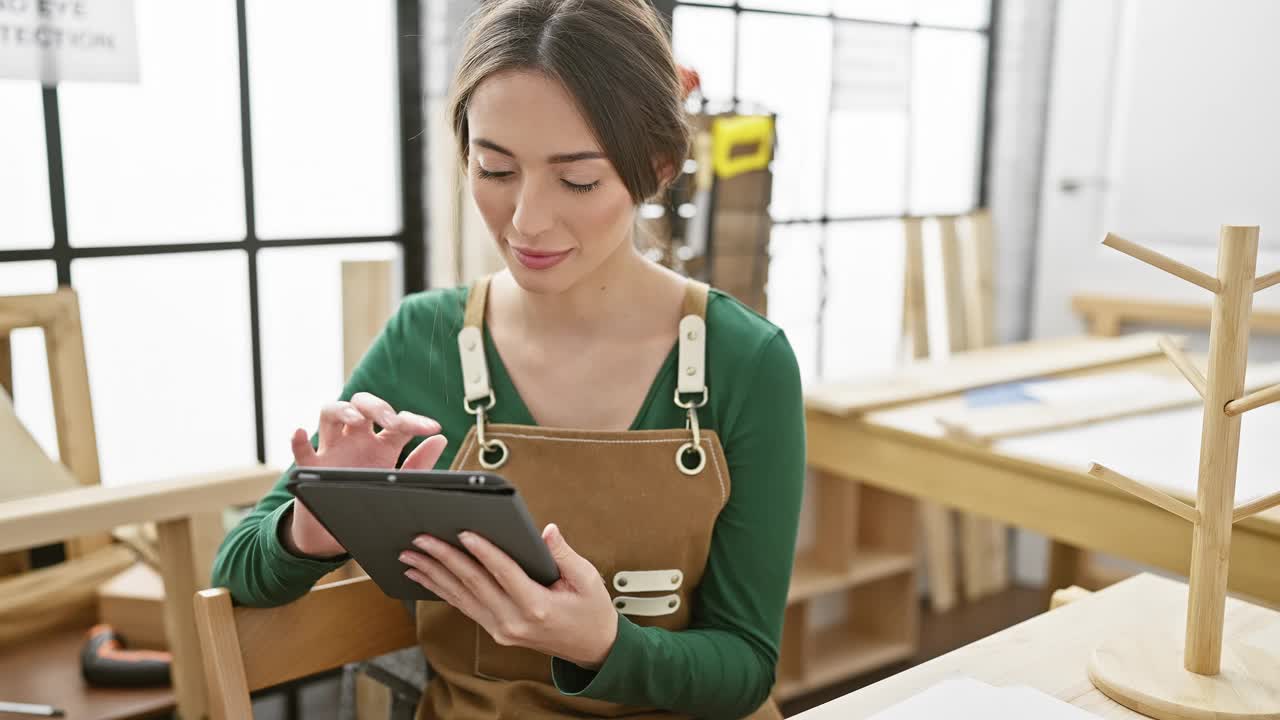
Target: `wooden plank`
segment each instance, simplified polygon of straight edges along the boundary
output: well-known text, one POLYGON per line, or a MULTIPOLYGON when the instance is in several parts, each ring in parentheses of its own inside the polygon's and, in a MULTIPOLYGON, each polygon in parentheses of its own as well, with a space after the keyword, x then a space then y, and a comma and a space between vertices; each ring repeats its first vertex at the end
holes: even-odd
POLYGON ((941 254, 941 269, 949 353, 953 354, 968 349, 967 340, 964 279, 963 272, 963 254, 957 230, 957 219, 953 217, 939 217, 936 221, 938 226, 941 254))
POLYGON ((862 550, 857 553, 849 567, 839 570, 833 569, 807 555, 797 558, 788 595, 788 603, 793 604, 835 591, 873 582, 890 576, 909 572, 915 568, 915 556, 909 553, 875 550, 862 550))
POLYGON ((230 720, 253 717, 250 693, 244 670, 243 651, 239 642, 230 593, 224 587, 200 591, 195 598, 195 619, 202 650, 202 664, 209 694, 209 708, 211 720, 230 720))
POLYGON ((923 247, 922 223, 920 218, 908 218, 903 221, 904 239, 904 300, 903 305, 904 335, 910 347, 910 356, 915 359, 929 358, 929 344, 927 328, 927 310, 923 247))
POLYGON ((158 549, 160 556, 160 572, 165 591, 164 616, 165 632, 173 659, 171 667, 171 679, 177 700, 179 716, 183 718, 203 718, 208 711, 208 696, 203 676, 200 646, 193 605, 195 593, 208 583, 197 579, 191 522, 184 517, 157 523, 158 549))
POLYGON ((938 503, 921 500, 919 508, 925 541, 925 568, 927 573, 931 607, 936 612, 947 612, 955 606, 957 598, 956 591, 957 580, 956 551, 951 511, 938 503))
MULTIPOLYGON (((850 718, 867 718, 952 676, 967 676, 999 687, 1028 685, 1106 720, 1146 720, 1143 716, 1105 697, 1088 679, 1089 658, 1103 641, 1142 623, 1148 617, 1167 618, 1174 623, 1188 592, 1185 584, 1148 575, 1142 575, 1048 612, 974 643, 798 715, 795 720, 846 720, 850 718)), ((1276 612, 1230 598, 1227 605, 1234 634, 1242 641, 1279 618, 1276 612)))
POLYGON ((47 327, 59 320, 61 314, 67 311, 66 297, 74 292, 70 289, 63 287, 53 293, 10 296, 0 296, 0 335, 8 335, 13 329, 32 327, 47 327))
POLYGON ((79 487, 77 479, 62 465, 50 459, 43 449, 18 418, 7 394, 0 390, 0 453, 4 466, 4 481, 0 485, 0 502, 79 487))
POLYGON ((342 316, 344 377, 350 377, 355 368, 394 311, 395 263, 388 260, 373 261, 342 261, 342 316))
POLYGON ((169 520, 206 512, 210 509, 255 503, 278 479, 279 472, 261 465, 188 477, 114 487, 92 486, 0 503, 0 552, 53 542, 69 535, 83 535, 137 522, 169 520))
POLYGON ((81 557, 0 580, 0 648, 19 644, 29 638, 38 637, 57 628, 81 626, 91 623, 96 609, 95 590, 98 585, 108 580, 135 562, 133 554, 123 546, 108 546, 81 557))
MULTIPOLYGON (((1075 312, 1087 318, 1112 317, 1117 327, 1124 324, 1162 325, 1202 330, 1209 326, 1211 313, 1210 304, 1184 303, 1095 294, 1083 294, 1072 297, 1072 307, 1075 312)), ((1255 309, 1251 315, 1250 326, 1252 331, 1270 334, 1280 333, 1280 310, 1255 309)))
POLYGON ((163 581, 158 571, 150 565, 136 561, 132 566, 96 588, 97 621, 110 625, 125 638, 129 648, 161 650, 168 650, 168 643, 164 625, 164 613, 163 608, 165 597, 163 581))
MULTIPOLYGON (((957 226, 954 218, 939 220, 943 251, 943 273, 947 283, 948 326, 952 352, 989 347, 993 332, 993 290, 991 276, 992 257, 989 216, 984 223, 969 216, 967 243, 960 244, 957 237, 957 226), (949 310, 954 306, 959 313, 949 310)), ((1007 580, 998 576, 1001 566, 993 561, 995 556, 1004 554, 1002 530, 988 519, 970 514, 959 517, 960 554, 964 593, 968 601, 976 600, 1001 587, 1007 580), (992 546, 998 540, 1001 547, 992 546)))
POLYGON ((965 598, 971 602, 986 596, 993 590, 990 573, 988 569, 993 550, 990 546, 990 536, 993 525, 987 518, 971 513, 962 513, 959 518, 961 555, 962 585, 965 598))
POLYGON ((318 673, 355 661, 416 645, 417 641, 414 625, 400 601, 388 597, 368 578, 358 578, 316 588, 293 603, 273 608, 234 608, 235 626, 245 664, 245 675, 250 691, 318 673), (361 623, 351 623, 353 617, 362 617, 361 623))
MULTIPOLYGON (((100 472, 85 352, 77 294, 68 287, 57 291, 53 320, 44 326, 44 334, 60 461, 83 486, 99 486, 100 472)), ((67 544, 67 556, 75 557, 112 543, 108 532, 95 532, 82 535, 63 535, 72 538, 67 544)))
POLYGON ((984 208, 968 215, 968 239, 962 250, 964 278, 966 349, 975 349, 990 346, 995 340, 995 292, 993 276, 995 254, 990 212, 984 208))
MULTIPOLYGON (((944 612, 954 607, 956 600, 956 582, 955 549, 950 511, 935 503, 923 501, 918 504, 925 545, 925 564, 932 609, 936 612, 944 612)), ((922 223, 921 218, 906 218, 904 222, 904 332, 912 358, 917 361, 927 359, 930 353, 923 246, 922 223)))
POLYGON ((845 571, 852 565, 858 536, 858 495, 856 483, 827 473, 815 472, 814 477, 814 488, 817 493, 815 535, 817 539, 814 545, 809 551, 810 557, 823 568, 841 572, 845 571))
MULTIPOLYGON (((888 491, 982 514, 1091 551, 1097 551, 1182 574, 1186 572, 1191 544, 1185 521, 1076 470, 994 453, 985 449, 871 424, 863 420, 812 412, 806 414, 807 460, 812 466, 844 475, 888 491)), ((1230 588, 1236 592, 1270 602, 1280 602, 1280 574, 1275 573, 1274 558, 1280 555, 1280 522, 1270 514, 1238 522, 1232 538, 1230 588)))
POLYGON ((9 332, 0 332, 0 389, 2 389, 12 398, 14 394, 14 389, 12 369, 12 345, 9 332))
MULTIPOLYGON (((1004 439, 1082 426, 1105 421, 1175 409, 1201 403, 1202 399, 1194 389, 1181 382, 1170 382, 1158 390, 1144 388, 1142 393, 1128 395, 1120 394, 1068 403, 1030 403, 980 408, 952 409, 938 415, 936 420, 950 435, 973 443, 988 444, 1004 439)), ((1280 382, 1280 362, 1257 365, 1249 370, 1246 390, 1266 388, 1280 382)))
POLYGON ((1048 569, 1045 588, 1048 593, 1052 593, 1060 589, 1076 585, 1083 566, 1087 560, 1086 553, 1079 548, 1056 540, 1051 539, 1049 548, 1048 569))
POLYGON ((918 362, 882 376, 851 382, 821 384, 807 391, 805 399, 808 408, 840 416, 862 414, 876 410, 938 397, 982 386, 1108 365, 1158 355, 1157 333, 1143 333, 1115 338, 1098 338, 1088 337, 1060 338, 997 346, 958 354, 943 363, 918 362))
POLYGON ((189 519, 192 548, 193 572, 200 590, 208 586, 211 582, 214 560, 218 549, 225 535, 222 519, 222 507, 214 510, 192 514, 189 519))

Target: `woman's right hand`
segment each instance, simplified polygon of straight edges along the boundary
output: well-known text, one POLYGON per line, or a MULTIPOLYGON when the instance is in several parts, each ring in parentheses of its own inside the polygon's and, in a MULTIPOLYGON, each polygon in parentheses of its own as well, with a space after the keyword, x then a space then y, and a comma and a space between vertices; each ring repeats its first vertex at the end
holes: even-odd
MULTIPOLYGON (((385 401, 369 393, 354 394, 349 402, 341 401, 328 404, 322 409, 319 426, 319 448, 313 448, 305 429, 296 429, 291 440, 296 466, 303 467, 394 468, 403 448, 413 437, 427 437, 404 461, 403 469, 432 469, 448 443, 438 421, 405 411, 397 412, 385 401), (383 429, 374 433, 374 423, 383 429)), ((302 503, 294 502, 290 527, 282 535, 290 552, 311 557, 330 557, 344 554, 345 550, 302 503)))

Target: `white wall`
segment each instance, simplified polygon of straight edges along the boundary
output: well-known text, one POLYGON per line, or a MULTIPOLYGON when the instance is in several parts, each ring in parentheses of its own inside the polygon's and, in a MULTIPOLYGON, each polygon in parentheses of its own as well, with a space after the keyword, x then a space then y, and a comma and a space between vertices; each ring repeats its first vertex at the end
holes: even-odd
MULTIPOLYGON (((1068 310, 1072 293, 1101 292, 1184 301, 1207 300, 1204 292, 1099 245, 1103 232, 1113 231, 1208 271, 1215 269, 1217 228, 1223 224, 1260 224, 1264 254, 1258 265, 1264 271, 1280 266, 1280 86, 1280 45, 1273 42, 1274 28, 1280 26, 1280 4, 1269 0, 1131 0, 1110 4, 1115 12, 1101 11, 1093 0, 1064 0, 1061 5, 1044 188, 1046 199, 1041 225, 1034 332, 1037 336, 1069 334, 1081 330, 1068 310), (1104 187, 1086 186, 1076 195, 1080 202, 1064 199, 1058 181, 1070 176, 1104 178, 1104 187), (1084 14, 1096 21, 1111 13, 1114 26, 1072 23, 1084 14), (1080 214, 1092 230, 1064 235, 1061 229, 1082 227, 1080 214)), ((1280 308, 1280 295, 1259 294, 1258 305, 1280 308)))

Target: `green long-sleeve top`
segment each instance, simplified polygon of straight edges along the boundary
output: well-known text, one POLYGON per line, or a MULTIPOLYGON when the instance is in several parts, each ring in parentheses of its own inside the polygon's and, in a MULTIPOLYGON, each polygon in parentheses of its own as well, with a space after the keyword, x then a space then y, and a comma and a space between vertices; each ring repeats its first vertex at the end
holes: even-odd
MULTIPOLYGON (((556 658, 552 675, 561 692, 624 704, 657 707, 700 717, 731 718, 749 714, 766 699, 772 686, 792 565, 805 469, 805 432, 799 369, 783 331, 725 294, 712 290, 707 307, 706 377, 711 399, 699 412, 700 424, 719 433, 731 476, 731 496, 715 522, 706 572, 694 595, 690 628, 680 631, 638 626, 620 614, 615 645, 598 671, 589 671, 556 658)), ((464 411, 457 333, 462 327, 467 287, 417 293, 406 298, 354 371, 341 394, 343 401, 362 390, 383 398, 395 408, 438 419, 449 442, 438 466, 448 467, 474 419, 464 411)), ((229 588, 236 602, 259 607, 294 601, 344 559, 322 560, 293 556, 279 541, 278 526, 293 500, 281 480, 229 534, 217 554, 212 583, 229 588)), ((674 344, 633 424, 632 430, 684 427, 684 411, 673 404, 677 355, 674 344)), ((497 402, 489 417, 493 423, 536 424, 521 400, 486 330, 484 340, 497 402)), ((401 456, 402 460, 420 439, 414 440, 401 456)))

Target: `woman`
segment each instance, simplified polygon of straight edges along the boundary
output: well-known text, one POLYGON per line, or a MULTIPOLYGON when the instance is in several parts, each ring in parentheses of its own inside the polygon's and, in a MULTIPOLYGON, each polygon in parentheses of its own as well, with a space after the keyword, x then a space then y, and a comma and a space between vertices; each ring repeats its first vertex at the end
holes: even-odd
MULTIPOLYGON (((292 447, 298 465, 492 469, 518 485, 558 565, 562 579, 548 589, 532 581, 503 553, 479 537, 461 537, 470 554, 423 535, 401 557, 409 576, 447 601, 417 604, 418 635, 435 674, 418 713, 423 718, 606 716, 781 717, 770 699, 792 562, 804 471, 803 413, 797 364, 782 331, 734 300, 645 260, 634 245, 638 204, 658 193, 682 164, 688 147, 678 75, 661 22, 646 0, 502 0, 486 3, 474 18, 457 73, 452 118, 474 199, 508 267, 468 288, 428 291, 407 298, 352 375, 339 401, 323 408, 316 438, 297 430, 292 447)), ((213 578, 243 604, 289 603, 344 560, 343 548, 279 484, 225 540, 213 578)))

